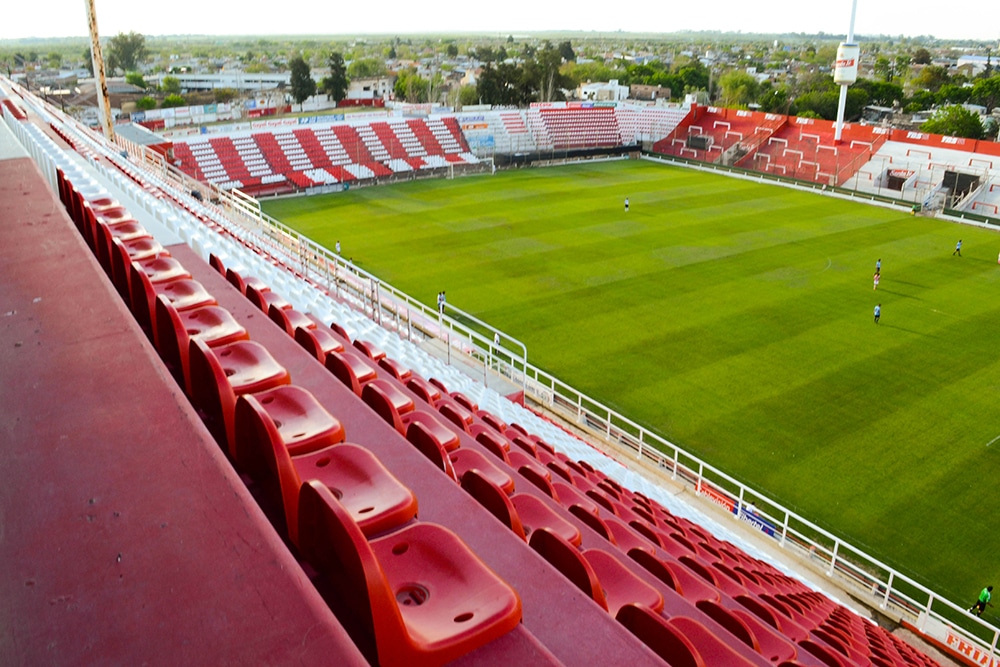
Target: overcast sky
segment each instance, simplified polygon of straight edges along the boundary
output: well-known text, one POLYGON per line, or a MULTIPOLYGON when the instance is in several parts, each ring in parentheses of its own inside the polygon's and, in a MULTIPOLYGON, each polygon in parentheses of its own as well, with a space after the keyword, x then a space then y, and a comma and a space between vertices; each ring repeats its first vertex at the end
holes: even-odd
MULTIPOLYGON (((628 32, 669 32, 685 30, 709 30, 755 32, 847 33, 851 9, 850 0, 789 2, 774 0, 712 0, 708 2, 673 2, 661 0, 636 0, 620 4, 603 0, 579 0, 570 3, 551 0, 504 0, 500 2, 385 0, 374 2, 334 0, 300 0, 291 3, 223 2, 216 0, 165 0, 157 3, 128 0, 96 0, 99 29, 104 37, 133 30, 148 35, 203 34, 398 34, 428 32, 495 32, 499 34, 552 30, 582 30, 606 33, 620 30, 628 32)), ((856 24, 857 34, 932 35, 941 38, 997 40, 1000 36, 1000 2, 989 0, 955 4, 934 0, 913 0, 906 2, 859 0, 856 24)), ((0 15, 0 38, 86 36, 85 0, 11 0, 0 15)))

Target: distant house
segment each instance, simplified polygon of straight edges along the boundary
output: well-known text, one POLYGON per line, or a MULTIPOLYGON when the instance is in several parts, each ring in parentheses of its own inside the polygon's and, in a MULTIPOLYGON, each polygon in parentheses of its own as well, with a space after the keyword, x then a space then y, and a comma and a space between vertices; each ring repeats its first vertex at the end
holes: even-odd
POLYGON ((577 97, 582 100, 597 101, 621 101, 629 98, 629 87, 620 85, 618 79, 614 79, 608 82, 601 82, 580 84, 577 91, 577 97))
POLYGON ((991 60, 988 56, 972 55, 963 55, 958 58, 956 66, 960 68, 964 66, 969 66, 973 76, 983 73, 986 70, 987 64, 992 64, 991 60))
POLYGON ((658 86, 639 84, 633 84, 629 86, 629 95, 630 99, 647 101, 664 100, 669 100, 671 96, 671 89, 656 85, 658 86))
POLYGON ((383 76, 381 77, 351 79, 347 93, 347 99, 355 100, 388 99, 392 94, 395 83, 395 76, 383 76))

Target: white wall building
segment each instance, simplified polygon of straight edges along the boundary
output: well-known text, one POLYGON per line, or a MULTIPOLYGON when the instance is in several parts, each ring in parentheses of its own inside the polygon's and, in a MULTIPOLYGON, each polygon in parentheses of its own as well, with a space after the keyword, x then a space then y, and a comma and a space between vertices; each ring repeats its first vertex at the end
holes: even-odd
POLYGON ((628 99, 629 95, 629 87, 620 85, 618 79, 614 79, 608 82, 601 82, 581 84, 578 88, 577 93, 578 98, 582 100, 595 101, 622 101, 628 99))

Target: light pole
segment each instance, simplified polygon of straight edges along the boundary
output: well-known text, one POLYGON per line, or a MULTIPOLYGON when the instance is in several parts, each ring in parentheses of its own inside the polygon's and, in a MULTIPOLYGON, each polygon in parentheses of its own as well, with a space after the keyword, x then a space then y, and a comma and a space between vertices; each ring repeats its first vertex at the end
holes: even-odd
POLYGON ((848 87, 857 80, 858 66, 858 60, 860 53, 859 46, 854 43, 854 34, 857 0, 852 0, 852 8, 849 28, 846 41, 839 44, 833 82, 841 86, 838 107, 838 114, 835 129, 835 143, 839 144, 842 139, 842 135, 848 87))

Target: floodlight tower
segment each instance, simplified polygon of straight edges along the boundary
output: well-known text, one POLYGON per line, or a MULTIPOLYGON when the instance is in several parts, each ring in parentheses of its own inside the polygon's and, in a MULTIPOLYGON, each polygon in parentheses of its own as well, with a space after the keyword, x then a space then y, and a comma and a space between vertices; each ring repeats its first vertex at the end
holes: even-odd
POLYGON ((847 96, 847 88, 856 81, 858 74, 858 61, 860 53, 859 45, 854 43, 854 29, 857 4, 857 0, 853 0, 849 29, 846 41, 841 43, 838 48, 834 74, 834 83, 840 85, 840 93, 837 119, 835 127, 835 142, 841 142, 847 96))

